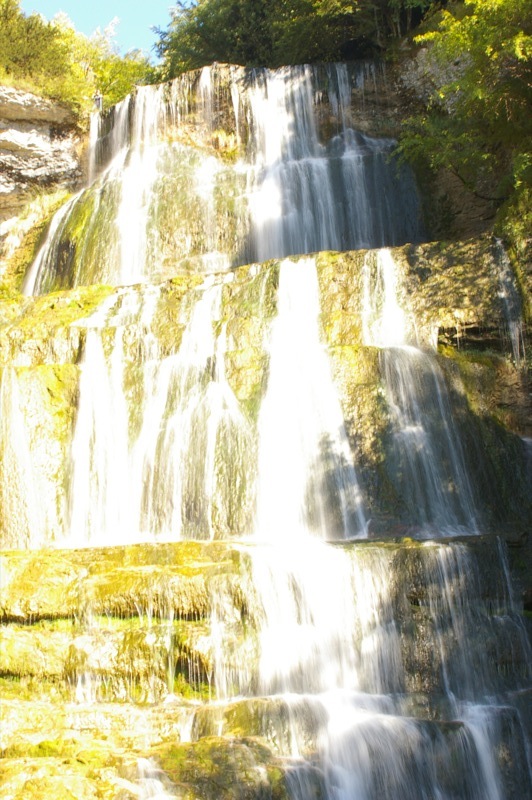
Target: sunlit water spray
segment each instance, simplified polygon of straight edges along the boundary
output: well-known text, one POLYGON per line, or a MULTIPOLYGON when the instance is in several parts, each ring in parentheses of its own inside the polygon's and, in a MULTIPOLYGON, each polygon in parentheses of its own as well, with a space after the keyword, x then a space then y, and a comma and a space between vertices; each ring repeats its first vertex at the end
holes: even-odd
POLYGON ((138 515, 144 529, 159 531, 175 538, 213 538, 215 515, 219 530, 235 532, 239 530, 238 513, 246 511, 246 488, 238 495, 242 506, 235 510, 231 494, 235 485, 227 485, 218 470, 221 451, 233 476, 245 487, 246 453, 251 455, 250 430, 225 376, 224 365, 225 331, 215 336, 214 323, 219 317, 222 285, 213 285, 204 290, 194 307, 177 355, 151 366, 142 425, 138 439, 133 450, 134 480, 141 502, 138 515))
POLYGON ((248 180, 252 230, 250 257, 260 260, 294 254, 334 249, 338 250, 380 246, 419 238, 421 230, 415 209, 416 191, 406 172, 389 168, 394 144, 393 140, 375 139, 355 131, 351 126, 351 86, 345 65, 330 66, 328 89, 329 101, 341 121, 337 132, 325 143, 320 137, 316 117, 316 95, 315 74, 310 66, 254 71, 246 97, 253 114, 255 158, 248 180), (405 208, 403 230, 393 210, 399 207, 405 208))
POLYGON ((70 545, 116 544, 157 539, 212 538, 215 525, 219 531, 240 531, 243 518, 249 511, 252 477, 248 462, 254 453, 249 426, 227 382, 224 369, 225 331, 215 334, 215 322, 219 319, 222 285, 211 282, 189 296, 188 318, 177 354, 163 357, 151 326, 160 291, 156 286, 137 292, 122 291, 81 324, 87 331, 79 392, 80 397, 72 449, 70 545), (234 499, 232 479, 239 480, 242 489, 234 499), (220 452, 229 462, 220 470, 220 452), (137 348, 131 353, 132 330, 137 348), (133 395, 130 386, 132 378, 137 382, 133 395))
POLYGON ((154 762, 148 759, 139 759, 137 764, 138 776, 138 796, 139 800, 176 800, 181 795, 174 792, 170 782, 162 770, 160 770, 154 762))
POLYGON ((259 538, 271 541, 285 542, 313 530, 321 539, 365 536, 365 522, 360 492, 337 393, 333 383, 327 353, 321 341, 319 321, 320 310, 318 282, 315 261, 307 259, 296 262, 285 260, 280 267, 278 298, 278 314, 273 323, 269 348, 270 355, 268 385, 259 416, 258 494, 256 531, 259 538))
MULTIPOLYGON (((491 591, 497 608, 486 604, 475 557, 461 544, 418 545, 417 567, 409 579, 416 584, 426 644, 433 656, 420 668, 430 682, 434 707, 428 717, 414 710, 421 697, 409 697, 415 668, 405 632, 412 623, 401 596, 395 581, 405 582, 393 551, 371 543, 333 546, 309 536, 292 547, 289 543, 249 547, 252 569, 246 606, 259 640, 251 638, 236 657, 230 629, 218 628, 216 668, 220 697, 267 696, 285 709, 286 722, 274 740, 281 754, 295 761, 288 781, 293 799, 307 800, 319 768, 324 798, 415 799, 421 797, 502 798, 506 796, 499 747, 510 746, 525 781, 528 771, 523 724, 515 708, 505 702, 507 688, 527 685, 529 648, 506 585, 503 567, 496 566, 499 593, 491 591), (501 648, 496 657, 466 644, 479 636, 501 648), (498 671, 505 653, 512 653, 507 672, 498 671), (252 656, 258 646, 258 661, 252 656)), ((275 724, 264 717, 265 733, 275 724)))

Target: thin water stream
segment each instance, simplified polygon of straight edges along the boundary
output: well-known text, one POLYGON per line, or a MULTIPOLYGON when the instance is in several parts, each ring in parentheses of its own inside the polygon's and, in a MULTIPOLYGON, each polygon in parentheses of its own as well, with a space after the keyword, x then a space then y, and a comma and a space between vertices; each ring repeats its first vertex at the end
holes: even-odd
POLYGON ((380 347, 380 361, 391 424, 390 465, 400 484, 400 493, 407 505, 411 522, 429 537, 478 532, 477 514, 472 487, 463 455, 461 443, 444 377, 435 355, 416 346, 415 321, 400 305, 398 293, 398 272, 389 249, 383 249, 367 256, 364 265, 364 297, 363 328, 365 344, 380 347))

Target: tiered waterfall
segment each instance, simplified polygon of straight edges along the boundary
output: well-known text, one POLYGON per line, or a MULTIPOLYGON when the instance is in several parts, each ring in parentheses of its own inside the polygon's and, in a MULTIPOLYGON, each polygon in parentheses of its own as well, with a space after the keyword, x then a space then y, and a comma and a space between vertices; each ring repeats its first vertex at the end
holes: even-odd
POLYGON ((56 213, 24 282, 24 295, 2 316, 0 419, 2 602, 5 784, 13 798, 292 798, 300 800, 504 800, 529 797, 531 770, 526 704, 530 694, 530 650, 501 533, 524 523, 529 486, 525 443, 481 407, 483 363, 467 368, 467 331, 504 330, 497 359, 518 382, 523 374, 524 331, 503 300, 516 282, 500 242, 483 239, 471 259, 464 244, 427 245, 418 193, 410 170, 394 158, 394 140, 368 131, 368 106, 376 107, 384 68, 371 63, 267 70, 215 65, 158 87, 144 87, 92 123, 87 185, 56 213), (447 344, 463 335, 465 354, 447 344))

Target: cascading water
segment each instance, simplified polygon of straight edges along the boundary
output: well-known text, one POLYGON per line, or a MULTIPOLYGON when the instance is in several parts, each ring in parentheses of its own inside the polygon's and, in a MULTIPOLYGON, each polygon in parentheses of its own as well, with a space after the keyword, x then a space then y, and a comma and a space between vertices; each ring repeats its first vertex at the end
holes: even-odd
POLYGON ((100 125, 100 136, 92 145, 89 174, 99 176, 61 214, 26 282, 26 293, 38 293, 97 281, 121 285, 173 275, 180 270, 211 271, 292 254, 398 244, 422 238, 419 205, 412 175, 393 160, 393 140, 375 139, 356 131, 352 120, 350 86, 366 80, 363 66, 349 73, 345 65, 328 67, 326 99, 319 68, 297 67, 274 70, 257 70, 204 68, 193 81, 189 74, 167 86, 139 88, 134 98, 124 100, 100 125), (223 121, 233 132, 222 141, 216 128, 225 91, 227 104, 232 105, 231 119, 223 121), (334 132, 318 130, 317 115, 329 106, 338 118, 334 132), (204 143, 202 149, 190 145, 196 140, 204 143))
POLYGON ((278 315, 272 326, 268 386, 259 417, 258 495, 257 502, 257 533, 260 538, 282 541, 290 540, 313 529, 323 538, 349 538, 365 535, 365 522, 360 492, 345 431, 341 408, 331 376, 327 355, 320 340, 318 279, 313 259, 293 263, 286 259, 280 266, 278 315))
MULTIPOLYGON (((342 404, 370 378, 362 369, 353 383, 337 368, 341 349, 348 364, 378 347, 382 385, 375 390, 377 412, 387 415, 386 455, 395 492, 418 539, 478 533, 477 512, 448 393, 435 357, 416 348, 416 320, 400 300, 401 283, 389 249, 361 255, 342 301, 342 276, 307 251, 388 246, 421 238, 416 197, 411 179, 388 161, 394 143, 357 132, 351 92, 373 78, 370 69, 335 66, 258 70, 208 68, 162 87, 145 87, 93 124, 92 184, 62 208, 25 283, 28 295, 97 282, 124 284, 60 333, 58 372, 71 358, 76 414, 72 429, 61 405, 51 405, 50 418, 64 417, 66 501, 54 495, 55 523, 41 515, 37 497, 47 492, 36 462, 38 432, 24 403, 24 370, 17 365, 2 369, 0 486, 7 546, 67 545, 75 550, 55 551, 42 581, 60 595, 60 608, 2 599, 9 617, 44 621, 44 634, 67 652, 53 680, 66 679, 76 764, 95 759, 76 743, 99 725, 111 741, 119 728, 125 775, 109 791, 145 798, 199 797, 290 797, 294 800, 508 800, 527 796, 531 774, 523 707, 530 678, 530 650, 510 588, 504 550, 496 540, 473 535, 448 541, 371 540, 366 486, 355 461, 361 432, 342 404), (322 308, 324 274, 336 306, 322 308), (276 257, 284 261, 231 269, 234 265, 276 257), (165 761, 165 746, 183 748, 165 761), (68 580, 64 593, 55 571, 68 580)), ((82 296, 57 293, 50 302, 58 317, 82 296)), ((33 578, 25 557, 12 566, 9 581, 33 578)))
MULTIPOLYGON (((290 777, 291 797, 305 800, 316 793, 321 798, 391 798, 403 800, 424 797, 502 798, 508 796, 503 767, 494 756, 509 732, 508 743, 527 783, 529 770, 522 719, 505 688, 525 683, 529 648, 503 577, 495 615, 483 601, 476 561, 463 545, 424 545, 419 549, 416 580, 419 611, 428 629, 422 635, 432 657, 424 664, 417 645, 408 645, 404 634, 413 621, 390 578, 398 567, 393 552, 370 544, 336 548, 312 538, 294 545, 255 548, 251 553, 253 588, 247 602, 259 634, 257 675, 242 658, 239 669, 226 674, 222 668, 230 662, 231 637, 218 634, 220 681, 224 697, 256 695, 266 696, 275 707, 284 709, 285 723, 270 741, 293 763, 290 777), (479 636, 501 649, 498 655, 462 646, 479 636), (509 671, 501 674, 496 664, 508 651, 513 654, 509 671)), ((276 724, 265 715, 263 733, 276 724)), ((217 723, 224 730, 224 713, 217 723)))
POLYGON ((365 344, 381 347, 380 360, 392 425, 390 467, 400 485, 400 494, 405 500, 410 520, 428 535, 447 535, 479 532, 473 494, 443 375, 434 356, 406 343, 415 339, 415 327, 398 302, 397 270, 389 249, 367 255, 364 266, 364 295, 363 330, 365 344))
POLYGON ((337 132, 325 144, 320 142, 313 107, 315 80, 311 67, 255 72, 249 93, 249 99, 255 133, 255 163, 249 177, 252 229, 250 257, 261 261, 290 254, 395 244, 419 238, 415 188, 406 174, 396 174, 387 162, 393 149, 394 141, 373 139, 352 129, 350 115, 350 95, 345 67, 328 76, 331 83, 330 99, 340 118, 337 132), (400 220, 394 212, 406 197, 407 201, 400 220))
POLYGON ((137 539, 212 538, 215 518, 218 529, 239 533, 238 516, 246 513, 246 465, 253 451, 248 424, 224 376, 224 335, 215 336, 214 326, 219 317, 223 282, 210 282, 189 297, 191 302, 179 350, 174 356, 162 357, 151 326, 160 293, 157 287, 148 287, 140 296, 124 291, 81 324, 88 330, 80 382, 80 398, 72 451, 72 475, 70 487, 70 544, 74 546, 127 543, 137 539), (233 478, 241 474, 240 508, 234 509, 231 494, 235 486, 228 486, 219 470, 220 451, 231 464, 233 478), (136 342, 129 355, 124 352, 124 342, 133 329, 136 342), (114 331, 106 358, 104 338, 114 331), (133 399, 127 385, 136 380, 133 399))

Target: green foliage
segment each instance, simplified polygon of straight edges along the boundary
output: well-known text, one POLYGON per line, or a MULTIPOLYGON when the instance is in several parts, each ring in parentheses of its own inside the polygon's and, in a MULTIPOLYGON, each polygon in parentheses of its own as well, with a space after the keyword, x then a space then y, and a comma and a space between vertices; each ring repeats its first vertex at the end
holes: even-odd
POLYGON ((77 32, 66 15, 60 13, 50 23, 38 14, 25 15, 20 8, 20 0, 0 0, 0 81, 61 101, 68 105, 80 116, 86 115, 93 107, 93 96, 97 90, 102 94, 105 107, 116 103, 132 90, 135 84, 150 82, 155 79, 155 70, 141 52, 135 50, 124 57, 119 56, 113 43, 113 28, 89 38, 77 32))
POLYGON ((160 31, 159 52, 163 59, 163 72, 167 79, 187 70, 200 67, 216 61, 275 67, 280 65, 368 56, 380 51, 391 38, 403 36, 433 3, 429 0, 195 0, 191 2, 180 0, 173 9, 173 19, 167 31, 160 31))
POLYGON ((532 168, 529 147, 532 125, 530 110, 532 98, 532 7, 529 0, 466 0, 441 11, 436 20, 435 29, 418 37, 417 41, 428 46, 434 90, 428 113, 411 119, 402 138, 401 150, 407 158, 425 162, 433 169, 445 168, 453 172, 476 194, 500 203, 519 187, 531 184, 532 168))
POLYGON ((274 2, 270 0, 200 0, 194 3, 178 2, 173 11, 173 19, 167 32, 159 32, 161 38, 158 47, 159 51, 164 57, 164 77, 172 77, 179 73, 217 61, 237 63, 267 63, 271 57, 272 40, 268 24, 274 2))
POLYGON ((19 8, 19 0, 0 0, 0 66, 5 72, 26 77, 34 77, 41 74, 47 77, 59 77, 64 70, 67 62, 67 55, 58 30, 35 13, 26 17, 19 8))

